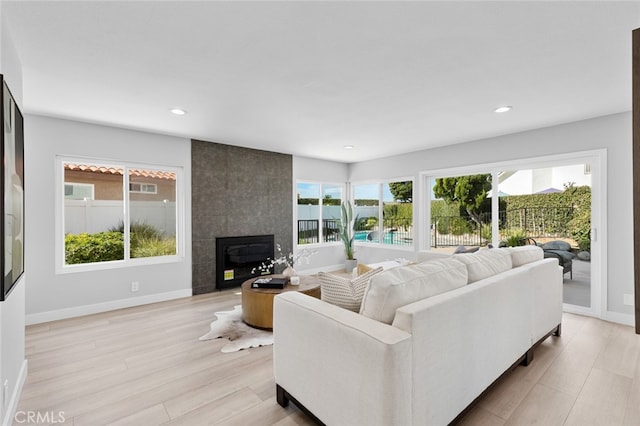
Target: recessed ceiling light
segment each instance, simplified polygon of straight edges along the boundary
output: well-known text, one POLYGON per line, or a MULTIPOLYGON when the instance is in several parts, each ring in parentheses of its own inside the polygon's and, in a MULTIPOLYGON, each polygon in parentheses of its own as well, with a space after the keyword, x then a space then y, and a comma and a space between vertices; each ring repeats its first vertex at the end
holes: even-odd
POLYGON ((176 115, 185 115, 187 112, 185 110, 178 108, 174 108, 170 110, 170 112, 176 115))
POLYGON ((346 149, 352 149, 355 147, 352 145, 344 145, 343 148, 346 149))
POLYGON ((513 108, 510 106, 502 106, 495 109, 494 112, 498 113, 502 113, 510 111, 513 108))

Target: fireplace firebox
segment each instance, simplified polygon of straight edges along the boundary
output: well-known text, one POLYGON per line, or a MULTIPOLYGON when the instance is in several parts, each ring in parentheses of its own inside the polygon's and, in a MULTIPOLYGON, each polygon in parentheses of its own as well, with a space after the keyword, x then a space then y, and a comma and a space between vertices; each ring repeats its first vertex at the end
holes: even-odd
POLYGON ((248 279, 265 273, 261 271, 253 271, 253 269, 261 265, 269 259, 273 259, 274 255, 274 235, 259 235, 257 236, 248 236, 216 238, 216 289, 221 290, 238 286, 248 279))

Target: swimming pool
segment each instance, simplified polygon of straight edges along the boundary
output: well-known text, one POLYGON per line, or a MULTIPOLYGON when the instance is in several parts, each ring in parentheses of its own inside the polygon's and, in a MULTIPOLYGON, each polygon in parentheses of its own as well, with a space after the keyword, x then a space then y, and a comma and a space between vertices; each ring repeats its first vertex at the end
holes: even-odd
POLYGON ((355 241, 366 242, 373 242, 375 243, 380 242, 384 244, 401 245, 412 245, 412 238, 405 233, 401 233, 394 231, 385 231, 382 241, 379 241, 379 232, 374 230, 375 231, 356 231, 354 235, 355 241))

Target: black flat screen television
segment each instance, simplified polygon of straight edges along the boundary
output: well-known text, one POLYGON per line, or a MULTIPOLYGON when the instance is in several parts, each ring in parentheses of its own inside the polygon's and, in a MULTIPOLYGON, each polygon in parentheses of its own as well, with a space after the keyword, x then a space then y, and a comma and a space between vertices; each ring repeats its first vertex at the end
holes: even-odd
MULTIPOLYGON (((239 286, 245 281, 250 278, 265 274, 265 271, 253 270, 274 257, 274 235, 259 235, 257 236, 249 236, 216 238, 216 288, 220 290, 239 286)), ((269 273, 273 272, 272 268, 269 273)))

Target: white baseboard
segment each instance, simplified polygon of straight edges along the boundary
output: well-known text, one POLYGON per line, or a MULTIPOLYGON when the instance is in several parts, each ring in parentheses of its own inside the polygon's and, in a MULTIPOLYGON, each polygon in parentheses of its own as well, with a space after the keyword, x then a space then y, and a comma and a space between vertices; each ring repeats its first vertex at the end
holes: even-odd
POLYGON ((344 271, 345 267, 344 263, 341 264, 331 265, 324 266, 319 268, 315 268, 300 270, 295 270, 301 275, 310 275, 315 274, 319 272, 325 272, 344 271))
POLYGON ((585 307, 577 306, 579 305, 565 304, 563 302, 563 312, 565 312, 579 315, 588 316, 596 318, 598 318, 598 316, 594 311, 593 309, 585 307))
POLYGON ((625 325, 631 326, 635 326, 635 319, 634 315, 618 313, 618 312, 607 311, 604 319, 608 321, 614 322, 625 325))
POLYGON ((602 316, 600 317, 590 308, 586 308, 574 305, 563 304, 563 311, 566 312, 586 316, 590 316, 595 318, 599 318, 603 320, 617 323, 630 326, 635 326, 635 319, 634 315, 608 311, 602 316))
POLYGON ((2 426, 10 426, 14 424, 14 418, 18 404, 19 400, 23 387, 26 380, 28 368, 28 364, 27 360, 24 360, 21 367, 16 383, 12 393, 11 398, 6 408, 5 415, 2 421, 2 426))
POLYGON ((26 315, 25 324, 29 325, 76 317, 125 308, 187 297, 192 297, 192 289, 184 289, 170 292, 141 296, 132 298, 122 299, 101 303, 38 313, 26 315))

